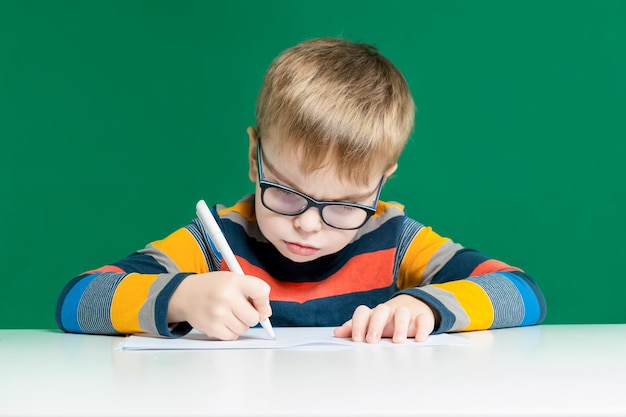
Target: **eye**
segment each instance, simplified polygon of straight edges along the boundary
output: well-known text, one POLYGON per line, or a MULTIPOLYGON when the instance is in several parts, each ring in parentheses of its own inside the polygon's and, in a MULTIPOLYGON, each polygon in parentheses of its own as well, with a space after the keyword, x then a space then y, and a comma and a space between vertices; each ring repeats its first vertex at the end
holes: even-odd
POLYGON ((291 191, 287 190, 282 190, 281 188, 281 196, 286 199, 294 199, 301 200, 302 198, 302 197, 295 193, 291 191))
POLYGON ((291 191, 285 190, 281 188, 276 188, 276 190, 275 192, 282 197, 285 198, 289 196, 293 196, 294 195, 291 191))
POLYGON ((339 204, 335 204, 337 205, 331 205, 326 207, 326 210, 334 214, 335 215, 339 216, 352 215, 362 210, 360 208, 347 205, 339 204))
POLYGON ((339 206, 337 207, 341 207, 342 211, 347 212, 353 212, 361 209, 358 208, 353 206, 344 205, 339 206))
POLYGON ((275 198, 285 204, 297 206, 304 204, 306 205, 306 202, 303 197, 297 194, 292 191, 278 187, 274 187, 276 188, 272 188, 272 192, 275 198))

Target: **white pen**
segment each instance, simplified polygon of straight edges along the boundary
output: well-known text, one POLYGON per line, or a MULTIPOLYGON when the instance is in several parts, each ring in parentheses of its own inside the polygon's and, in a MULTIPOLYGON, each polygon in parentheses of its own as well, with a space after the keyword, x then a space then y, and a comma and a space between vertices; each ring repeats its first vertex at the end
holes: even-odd
MULTIPOLYGON (((231 271, 238 274, 245 275, 234 255, 224 235, 204 200, 199 200, 196 206, 196 213, 205 230, 209 235, 212 241, 222 256, 231 271)), ((275 340, 275 334, 269 319, 268 317, 260 322, 262 326, 271 337, 275 340)))

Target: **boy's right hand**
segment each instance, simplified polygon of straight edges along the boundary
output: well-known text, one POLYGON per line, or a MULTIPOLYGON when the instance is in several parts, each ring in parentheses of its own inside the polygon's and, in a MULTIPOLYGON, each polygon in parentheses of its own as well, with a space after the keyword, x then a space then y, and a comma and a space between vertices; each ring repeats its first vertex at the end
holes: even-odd
POLYGON ((227 271, 220 271, 201 274, 190 275, 181 282, 171 297, 168 308, 168 323, 174 323, 186 321, 196 329, 210 336, 223 340, 235 340, 247 330, 272 314, 269 302, 270 285, 255 276, 244 276, 227 271))

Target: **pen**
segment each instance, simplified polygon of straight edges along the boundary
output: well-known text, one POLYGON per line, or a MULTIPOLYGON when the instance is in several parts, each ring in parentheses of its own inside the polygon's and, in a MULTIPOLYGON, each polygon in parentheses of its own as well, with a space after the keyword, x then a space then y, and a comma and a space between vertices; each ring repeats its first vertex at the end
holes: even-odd
MULTIPOLYGON (((201 223, 215 245, 218 251, 222 254, 223 258, 231 271, 241 275, 245 275, 234 255, 225 237, 209 209, 204 200, 199 200, 196 206, 196 213, 201 223)), ((271 338, 275 340, 275 334, 269 319, 268 317, 260 322, 261 326, 264 328, 271 338)))

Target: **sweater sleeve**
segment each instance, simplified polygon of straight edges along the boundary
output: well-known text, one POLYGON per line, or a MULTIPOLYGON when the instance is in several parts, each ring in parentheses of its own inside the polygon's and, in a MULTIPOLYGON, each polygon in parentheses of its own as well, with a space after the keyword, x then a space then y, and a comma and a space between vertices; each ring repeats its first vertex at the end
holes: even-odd
POLYGON ((163 239, 150 243, 143 249, 117 262, 84 273, 71 280, 63 289, 58 299, 56 311, 56 320, 59 327, 66 332, 115 335, 139 333, 143 332, 168 336, 178 336, 189 332, 191 328, 188 323, 179 323, 170 327, 167 321, 167 311, 170 298, 182 280, 190 274, 202 273, 219 269, 219 263, 197 220, 195 220, 186 227, 180 229, 163 239))
POLYGON ((498 260, 489 258, 477 250, 465 248, 459 244, 437 234, 432 229, 407 218, 405 224, 399 250, 398 282, 401 289, 400 293, 409 294, 429 304, 435 311, 439 317, 435 333, 479 330, 532 325, 542 322, 546 314, 546 304, 544 296, 533 278, 522 270, 498 260))

